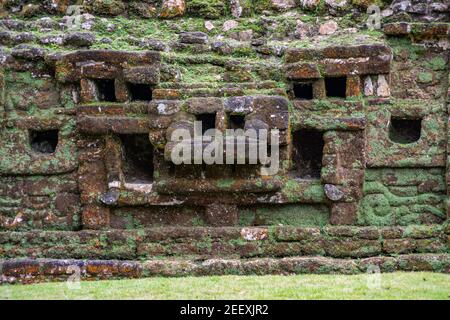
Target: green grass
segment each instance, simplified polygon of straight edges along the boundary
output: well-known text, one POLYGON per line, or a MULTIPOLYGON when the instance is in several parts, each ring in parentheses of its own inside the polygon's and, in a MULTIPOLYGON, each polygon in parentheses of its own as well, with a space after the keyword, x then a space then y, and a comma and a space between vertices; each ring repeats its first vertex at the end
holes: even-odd
POLYGON ((450 275, 434 273, 390 273, 380 275, 380 287, 372 285, 377 282, 369 275, 364 274, 347 276, 343 275, 307 275, 285 276, 227 276, 172 278, 156 278, 129 280, 82 282, 79 289, 69 289, 67 283, 50 283, 30 285, 20 285, 0 286, 0 299, 450 299, 450 275))

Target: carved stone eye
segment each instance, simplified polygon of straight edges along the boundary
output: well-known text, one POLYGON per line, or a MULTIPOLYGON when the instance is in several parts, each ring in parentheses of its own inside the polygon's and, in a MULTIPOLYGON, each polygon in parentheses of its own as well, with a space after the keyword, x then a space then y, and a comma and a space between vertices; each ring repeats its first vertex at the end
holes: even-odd
POLYGON ((326 93, 327 97, 331 97, 346 98, 346 82, 347 78, 345 77, 328 77, 330 78, 325 78, 325 83, 326 93))
POLYGON ((421 136, 421 127, 422 119, 405 119, 391 118, 389 129, 389 139, 394 142, 402 144, 408 144, 413 143, 419 140, 421 136))
POLYGON ((58 144, 58 140, 59 130, 54 130, 38 131, 30 130, 30 144, 33 151, 40 153, 46 154, 50 154, 55 152, 58 144))

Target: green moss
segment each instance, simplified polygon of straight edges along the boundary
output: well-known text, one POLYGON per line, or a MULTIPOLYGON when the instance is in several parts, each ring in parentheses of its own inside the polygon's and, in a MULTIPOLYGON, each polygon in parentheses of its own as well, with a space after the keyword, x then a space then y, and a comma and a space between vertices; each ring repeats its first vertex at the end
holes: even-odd
POLYGON ((232 187, 235 182, 235 180, 233 179, 221 179, 217 181, 217 186, 220 188, 227 189, 232 187))
POLYGON ((393 49, 393 52, 395 56, 402 55, 406 55, 408 59, 412 60, 416 60, 423 56, 426 52, 426 48, 420 45, 411 43, 411 39, 405 38, 392 37, 387 39, 389 44, 393 49))
POLYGON ((253 226, 255 221, 255 211, 250 209, 242 209, 240 210, 239 211, 239 223, 238 221, 239 226, 253 226))
POLYGON ((418 82, 426 84, 427 83, 431 83, 433 80, 433 74, 428 72, 423 72, 418 74, 418 82))
POLYGON ((252 3, 255 13, 260 13, 265 10, 270 10, 271 8, 271 0, 253 0, 252 3))
POLYGON ((322 203, 326 201, 325 196, 323 189, 323 186, 320 181, 306 183, 303 181, 299 181, 292 179, 288 179, 285 183, 282 190, 282 193, 289 201, 294 202, 306 201, 316 203, 322 203))
POLYGON ((187 0, 186 7, 188 13, 195 16, 199 16, 210 19, 217 19, 227 14, 227 6, 226 2, 219 0, 187 0))
POLYGON ((203 227, 201 226, 206 226, 205 221, 200 217, 194 217, 191 221, 192 226, 203 227))
POLYGON ((238 47, 233 50, 233 55, 237 57, 258 58, 257 57, 257 55, 254 49, 250 47, 238 47))
POLYGON ((266 207, 259 207, 244 209, 240 211, 240 215, 244 215, 251 216, 255 214, 255 225, 278 225, 301 226, 324 226, 328 224, 329 218, 329 208, 324 205, 294 204, 290 205, 273 205, 266 207))
POLYGON ((180 65, 175 65, 181 74, 181 78, 183 83, 205 83, 209 84, 215 83, 219 83, 223 82, 223 78, 224 68, 222 67, 211 64, 199 64, 197 65, 192 65, 188 66, 180 65))
POLYGON ((444 176, 435 176, 436 171, 423 169, 380 169, 376 170, 372 169, 366 171, 366 181, 364 185, 364 196, 359 205, 358 218, 358 223, 365 225, 385 226, 390 225, 402 225, 417 224, 428 220, 422 220, 428 216, 440 220, 445 219, 446 214, 445 207, 445 195, 437 193, 406 194, 398 193, 402 186, 408 188, 411 186, 416 185, 423 181, 436 181, 437 186, 442 185, 440 189, 445 190, 444 176), (395 193, 392 192, 391 187, 383 184, 383 179, 390 182, 395 181, 396 183, 395 193))
POLYGON ((202 240, 204 241, 200 241, 196 242, 196 246, 199 251, 204 252, 210 252, 212 248, 212 239, 208 237, 207 237, 202 240))
POLYGON ((382 8, 387 4, 390 2, 387 0, 351 0, 351 2, 352 4, 360 7, 367 8, 372 5, 374 5, 378 6, 382 8))
POLYGON ((442 71, 446 70, 446 66, 447 64, 444 58, 442 57, 436 57, 429 60, 427 60, 426 65, 429 68, 435 71, 442 71))

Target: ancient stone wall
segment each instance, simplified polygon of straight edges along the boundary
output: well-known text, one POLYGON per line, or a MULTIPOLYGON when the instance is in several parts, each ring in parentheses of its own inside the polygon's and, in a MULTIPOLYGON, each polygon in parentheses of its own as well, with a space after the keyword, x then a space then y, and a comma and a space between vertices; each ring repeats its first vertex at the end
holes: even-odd
MULTIPOLYGON (((333 272, 353 273, 365 271, 370 263, 385 271, 404 270, 449 271, 448 238, 449 173, 448 169, 449 45, 449 1, 321 0, 161 0, 151 1, 89 0, 80 1, 58 0, 40 1, 2 0, 0 6, 0 256, 3 275, 0 282, 29 281, 64 278, 70 262, 82 268, 86 278, 135 277, 156 275, 333 272), (279 170, 270 176, 260 173, 271 163, 221 164, 175 164, 171 156, 178 143, 170 138, 177 128, 195 132, 197 120, 207 129, 263 129, 279 131, 279 170)), ((241 154, 227 151, 222 155, 237 160, 241 154)), ((194 138, 187 143, 193 146, 199 143, 194 138)), ((249 148, 250 140, 243 141, 244 148, 249 148)), ((202 140, 200 150, 208 147, 202 140)))

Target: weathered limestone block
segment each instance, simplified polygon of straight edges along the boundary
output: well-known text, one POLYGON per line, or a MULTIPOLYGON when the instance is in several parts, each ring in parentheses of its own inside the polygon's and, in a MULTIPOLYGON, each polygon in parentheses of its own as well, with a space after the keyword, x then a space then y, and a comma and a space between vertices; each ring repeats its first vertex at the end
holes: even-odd
POLYGON ((338 29, 338 25, 336 21, 330 20, 321 25, 320 24, 319 33, 322 35, 331 35, 335 33, 338 29))
POLYGON ((230 112, 241 113, 245 113, 247 114, 252 112, 253 110, 253 105, 254 101, 253 97, 245 96, 236 97, 232 97, 225 99, 224 103, 224 107, 225 111, 230 112))
POLYGON ((289 124, 288 102, 286 98, 279 96, 258 96, 254 98, 254 112, 257 113, 261 120, 268 124, 270 128, 275 128, 280 130, 287 129, 289 124))
POLYGON ((397 254, 412 253, 416 247, 416 244, 414 240, 410 239, 388 239, 383 242, 383 251, 390 254, 397 254))
POLYGON ((332 239, 327 242, 325 246, 325 250, 327 254, 333 257, 337 257, 341 258, 348 257, 365 257, 377 255, 382 252, 381 242, 374 240, 338 240, 332 239))
POLYGON ((379 266, 382 272, 405 271, 420 271, 449 272, 448 254, 430 254, 424 255, 412 254, 395 257, 375 257, 358 260, 336 259, 321 257, 294 257, 278 259, 272 258, 261 258, 245 260, 214 258, 200 262, 192 260, 164 260, 156 259, 143 262, 133 261, 103 260, 92 260, 86 261, 78 260, 38 259, 19 259, 1 262, 3 272, 0 278, 1 283, 11 284, 16 283, 32 283, 44 281, 55 280, 65 281, 71 274, 69 266, 79 266, 82 280, 133 278, 157 276, 174 277, 186 276, 225 275, 233 274, 237 275, 272 274, 306 274, 310 273, 323 274, 355 274, 366 272, 375 266, 379 266))
POLYGON ((0 174, 23 174, 27 175, 40 174, 54 174, 71 172, 75 170, 78 164, 76 156, 77 152, 75 142, 73 141, 74 121, 63 117, 47 119, 32 117, 28 117, 27 119, 17 120, 15 128, 4 129, 0 133, 2 140, 7 142, 0 145, 0 155, 4 155, 3 161, 0 162, 0 174), (41 140, 39 132, 50 132, 52 141, 41 140), (30 132, 38 137, 34 143, 30 136, 30 132), (75 157, 67 157, 66 154, 73 154, 75 157))
POLYGON ((383 24, 383 30, 385 34, 395 36, 402 36, 411 35, 415 37, 446 36, 449 29, 448 24, 444 23, 422 24, 415 24, 407 22, 395 22, 391 23, 383 24))
POLYGON ((346 89, 346 97, 356 97, 360 95, 361 94, 360 90, 361 86, 360 81, 360 77, 358 76, 349 76, 348 78, 347 76, 346 89))
POLYGON ((332 204, 331 208, 331 212, 330 223, 336 225, 351 225, 356 222, 358 205, 354 201, 349 203, 336 203, 332 204))
POLYGON ((81 200, 83 204, 92 203, 96 201, 96 196, 106 191, 107 182, 106 177, 106 168, 103 159, 102 150, 104 146, 104 142, 100 139, 81 139, 78 143, 80 149, 79 158, 80 166, 79 164, 78 173, 79 177, 78 182, 81 195, 81 200))
POLYGON ((445 161, 445 142, 442 136, 436 132, 443 132, 446 119, 439 104, 427 103, 423 104, 418 100, 407 100, 403 102, 401 100, 397 103, 406 107, 400 108, 396 105, 389 107, 375 106, 369 107, 368 112, 370 120, 367 132, 367 163, 368 167, 415 167, 419 166, 432 167, 439 167, 444 165, 445 161), (405 119, 421 119, 420 130, 418 133, 419 140, 408 143, 404 143, 393 141, 390 132, 390 124, 392 118, 405 119))
POLYGON ((427 3, 417 0, 394 0, 390 6, 395 14, 407 14, 416 20, 427 21, 446 21, 445 16, 449 11, 449 5, 447 1, 443 0, 438 0, 427 3))
POLYGON ((216 0, 211 0, 207 1, 201 0, 191 0, 186 2, 186 6, 187 12, 191 15, 209 19, 218 19, 226 15, 227 4, 226 1, 216 0))
POLYGON ((398 263, 399 269, 406 271, 416 271, 420 270, 425 271, 433 271, 440 270, 447 273, 450 271, 450 267, 446 264, 442 265, 441 262, 445 259, 445 255, 421 254, 413 254, 409 255, 400 255, 398 258, 398 263))
MULTIPOLYGON (((331 9, 337 10, 344 9, 345 9, 349 2, 350 1, 344 0, 325 0, 326 5, 331 9)), ((360 1, 359 3, 361 3, 360 1)))
POLYGON ((35 77, 29 72, 18 73, 9 72, 4 75, 4 95, 5 107, 10 110, 14 109, 26 111, 34 107, 41 109, 47 109, 60 107, 60 96, 54 80, 46 78, 39 78, 35 77))
POLYGON ((293 63, 295 64, 290 64, 286 66, 286 77, 293 80, 300 79, 316 79, 321 77, 318 68, 316 64, 308 63, 293 63))
POLYGON ((330 184, 325 184, 324 188, 326 196, 332 201, 337 201, 341 200, 344 196, 344 194, 337 186, 330 184))
POLYGON ((0 189, 0 203, 2 208, 2 212, 0 226, 1 229, 23 231, 31 229, 60 230, 70 230, 79 228, 80 222, 80 204, 76 182, 74 173, 69 175, 61 175, 48 178, 44 176, 24 177, 14 180, 9 177, 2 177, 0 181, 5 187, 0 189))
POLYGON ((377 89, 377 96, 382 97, 388 97, 390 96, 390 92, 389 85, 384 75, 380 75, 378 76, 377 89))
POLYGON ((68 8, 72 1, 68 0, 44 0, 42 5, 44 9, 45 10, 50 13, 57 13, 66 14, 68 8))
POLYGON ((369 96, 373 96, 374 94, 374 88, 372 80, 373 79, 369 76, 367 76, 364 81, 364 96, 368 97, 369 96))
POLYGON ((221 98, 211 97, 200 97, 198 98, 191 98, 186 100, 183 107, 185 108, 185 110, 192 114, 205 114, 217 112, 223 108, 223 101, 221 98))
POLYGON ((97 205, 89 204, 83 209, 82 218, 82 222, 83 228, 88 229, 100 229, 109 227, 110 223, 109 210, 108 208, 101 207, 97 205))
POLYGON ((84 65, 97 65, 97 62, 106 66, 99 67, 104 70, 99 75, 100 79, 104 78, 108 79, 117 69, 123 61, 128 61, 128 67, 136 65, 146 65, 159 64, 161 58, 159 52, 150 51, 136 52, 119 51, 99 50, 82 50, 60 56, 56 56, 55 71, 56 79, 61 82, 72 82, 79 81, 83 76, 84 65))
POLYGON ((162 5, 160 10, 159 17, 164 18, 173 18, 175 17, 184 15, 186 8, 185 0, 163 0, 162 5))
POLYGON ((231 14, 236 18, 240 18, 243 13, 243 7, 241 3, 241 2, 245 2, 241 0, 230 0, 230 4, 231 14))
POLYGON ((233 226, 237 224, 238 220, 238 212, 237 207, 233 205, 219 204, 212 204, 206 207, 206 218, 209 224, 213 226, 233 226))
POLYGON ((251 241, 258 241, 268 239, 269 235, 268 233, 268 229, 258 228, 243 228, 241 231, 241 235, 244 240, 251 241))
POLYGON ((87 8, 92 10, 92 12, 101 15, 110 15, 114 16, 119 15, 125 13, 126 9, 126 6, 124 2, 120 0, 95 0, 91 1, 84 1, 87 8))
POLYGON ((184 32, 179 35, 180 43, 193 44, 203 44, 207 43, 208 39, 208 35, 202 32, 184 32))
POLYGON ((96 79, 113 79, 120 76, 120 72, 119 68, 112 65, 105 64, 104 62, 89 62, 81 66, 80 74, 82 77, 81 81, 84 80, 89 80, 85 78, 96 79))
POLYGON ((98 117, 90 117, 86 116, 84 117, 80 117, 78 121, 78 129, 82 132, 88 134, 99 134, 104 135, 109 133, 126 134, 137 134, 141 133, 143 134, 148 133, 148 119, 144 117, 98 117))
POLYGON ((445 217, 445 208, 443 191, 439 193, 419 194, 416 186, 422 182, 417 180, 427 179, 431 179, 436 172, 435 177, 441 185, 444 183, 438 173, 442 170, 426 169, 419 170, 413 169, 378 169, 374 171, 372 169, 366 172, 366 180, 364 190, 365 194, 360 204, 359 221, 366 224, 389 225, 393 224, 402 225, 408 225, 413 221, 421 223, 441 223, 445 217), (382 174, 383 177, 380 182, 372 181, 374 177, 382 174), (416 192, 412 193, 408 190, 413 188, 415 187, 416 192), (398 189, 403 189, 404 193, 396 191, 398 189), (390 186, 399 186, 394 189, 390 186))
POLYGON ((129 82, 133 83, 146 84, 157 84, 159 81, 159 68, 152 66, 148 67, 135 67, 124 70, 124 79, 129 82))
POLYGON ((87 79, 81 79, 80 83, 81 89, 80 95, 81 97, 81 102, 86 103, 92 102, 94 101, 98 101, 99 97, 99 93, 96 85, 94 81, 87 79))
MULTIPOLYGON (((321 0, 300 0, 300 6, 305 9, 314 9, 319 5, 320 1, 321 0)), ((327 2, 328 4, 328 1, 327 2)))
POLYGON ((45 57, 45 50, 41 48, 33 47, 26 44, 22 44, 13 48, 11 55, 16 58, 19 59, 34 61, 42 59, 45 57))
POLYGON ((193 137, 195 133, 194 126, 194 124, 195 118, 190 121, 186 120, 182 120, 174 122, 167 128, 166 133, 166 141, 172 141, 172 134, 173 136, 175 130, 185 130, 193 137))
POLYGON ((67 46, 80 47, 90 47, 95 41, 95 37, 96 36, 91 33, 83 32, 78 32, 74 33, 70 33, 64 36, 63 40, 63 44, 67 46))
POLYGON ((297 6, 297 3, 293 0, 271 0, 273 8, 278 10, 280 11, 287 10, 293 8, 297 6))
POLYGON ((121 78, 116 78, 114 82, 114 85, 115 97, 118 102, 123 102, 121 103, 128 102, 131 98, 131 93, 129 92, 129 88, 126 82, 121 78))
POLYGON ((322 179, 325 183, 325 192, 330 200, 335 201, 351 202, 358 201, 362 196, 362 187, 364 179, 365 155, 365 147, 364 136, 362 132, 338 132, 329 131, 324 136, 325 143, 322 173, 322 179))
POLYGON ((153 18, 157 16, 157 9, 155 5, 155 3, 137 2, 133 2, 131 3, 130 4, 130 11, 134 11, 135 12, 140 16, 144 18, 153 18))
POLYGON ((316 240, 321 239, 321 234, 320 229, 316 228, 305 228, 283 227, 277 227, 274 231, 274 236, 276 240, 281 241, 294 241, 307 240, 311 240, 315 241, 316 240))

